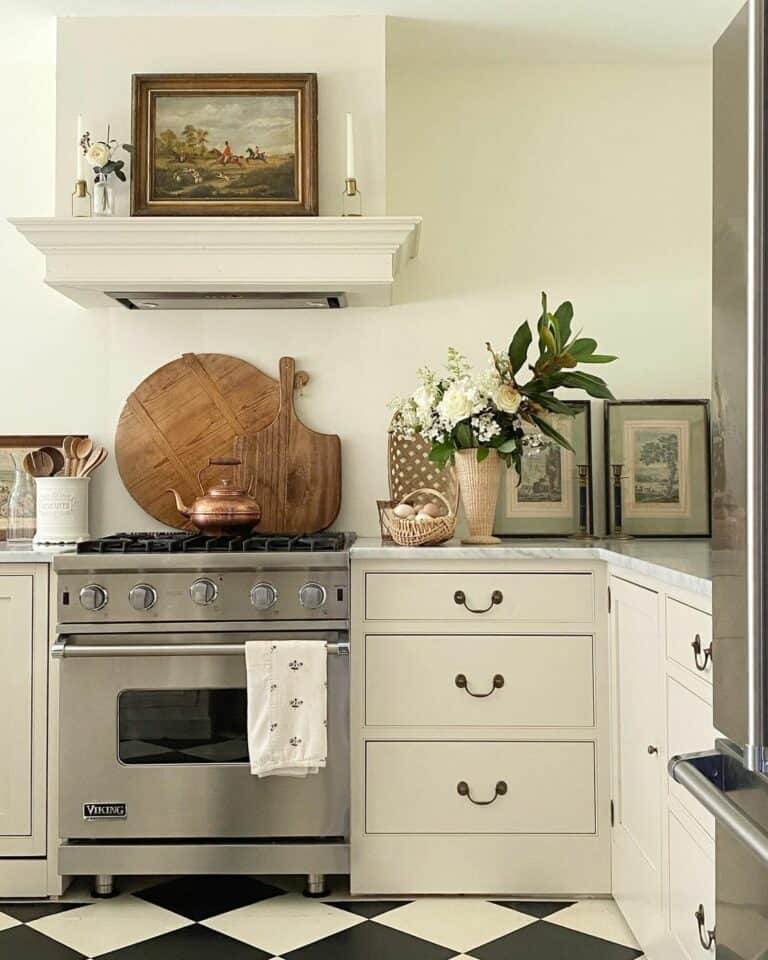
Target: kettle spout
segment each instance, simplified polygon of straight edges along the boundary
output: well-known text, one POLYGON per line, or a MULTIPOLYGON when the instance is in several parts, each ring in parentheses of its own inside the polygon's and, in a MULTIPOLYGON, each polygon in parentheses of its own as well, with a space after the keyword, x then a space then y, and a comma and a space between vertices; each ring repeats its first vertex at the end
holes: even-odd
POLYGON ((165 492, 173 494, 178 512, 188 518, 191 512, 190 508, 186 507, 179 493, 174 489, 170 489, 165 492))

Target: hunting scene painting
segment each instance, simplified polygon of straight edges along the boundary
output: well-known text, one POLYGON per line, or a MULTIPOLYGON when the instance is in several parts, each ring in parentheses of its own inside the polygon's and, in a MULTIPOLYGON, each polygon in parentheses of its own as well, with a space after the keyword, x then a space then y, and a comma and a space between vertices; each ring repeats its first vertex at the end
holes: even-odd
POLYGON ((133 131, 135 150, 132 204, 133 215, 231 215, 317 215, 317 117, 316 76, 312 74, 237 74, 229 75, 134 75, 134 108, 133 131))
POLYGON ((296 100, 294 95, 246 95, 158 96, 155 111, 153 195, 158 199, 233 200, 250 199, 296 201, 298 196, 296 157, 296 100))

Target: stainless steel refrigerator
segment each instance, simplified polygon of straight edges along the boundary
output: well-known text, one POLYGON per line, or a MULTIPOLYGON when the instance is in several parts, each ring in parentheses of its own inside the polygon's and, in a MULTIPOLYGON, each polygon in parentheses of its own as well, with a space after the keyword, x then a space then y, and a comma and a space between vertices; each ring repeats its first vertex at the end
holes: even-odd
POLYGON ((768 957, 768 234, 768 158, 765 153, 768 124, 767 0, 749 0, 714 48, 713 389, 713 650, 715 727, 723 734, 712 753, 670 759, 670 774, 693 794, 716 818, 716 946, 718 960, 755 960, 768 957))

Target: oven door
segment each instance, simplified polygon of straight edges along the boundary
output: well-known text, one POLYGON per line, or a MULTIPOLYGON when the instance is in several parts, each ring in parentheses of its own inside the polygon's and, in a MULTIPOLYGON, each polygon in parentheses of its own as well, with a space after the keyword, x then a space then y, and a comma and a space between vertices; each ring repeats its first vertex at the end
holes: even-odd
POLYGON ((53 653, 62 657, 60 679, 60 838, 78 840, 192 838, 342 838, 348 835, 349 797, 349 657, 329 653, 347 636, 340 634, 273 633, 139 635, 75 634, 60 638, 53 653), (260 779, 250 774, 247 748, 245 659, 239 648, 247 639, 290 639, 306 638, 328 643, 328 755, 326 768, 305 778, 275 777, 260 779))

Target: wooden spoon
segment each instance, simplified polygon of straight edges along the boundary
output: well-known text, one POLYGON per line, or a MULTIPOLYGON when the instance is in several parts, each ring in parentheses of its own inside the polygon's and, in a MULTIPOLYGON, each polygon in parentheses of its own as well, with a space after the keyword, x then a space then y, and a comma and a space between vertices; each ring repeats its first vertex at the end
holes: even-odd
POLYGON ((53 475, 57 475, 64 469, 65 461, 64 455, 59 448, 51 446, 45 446, 40 448, 40 452, 43 452, 50 456, 54 465, 53 475))
POLYGON ((79 438, 71 436, 66 436, 63 442, 63 450, 65 458, 64 476, 74 476, 76 472, 75 467, 77 456, 75 449, 79 438))
POLYGON ((76 440, 73 446, 73 450, 75 457, 75 461, 73 467, 73 475, 80 476, 82 467, 94 448, 94 444, 92 439, 88 437, 83 437, 76 440))
POLYGON ((88 476, 106 460, 108 453, 103 447, 98 446, 93 448, 91 453, 85 462, 80 465, 78 476, 84 477, 88 476))
POLYGON ((42 450, 37 450, 26 454, 22 462, 25 470, 31 477, 49 477, 53 475, 54 471, 54 461, 48 454, 42 450))

